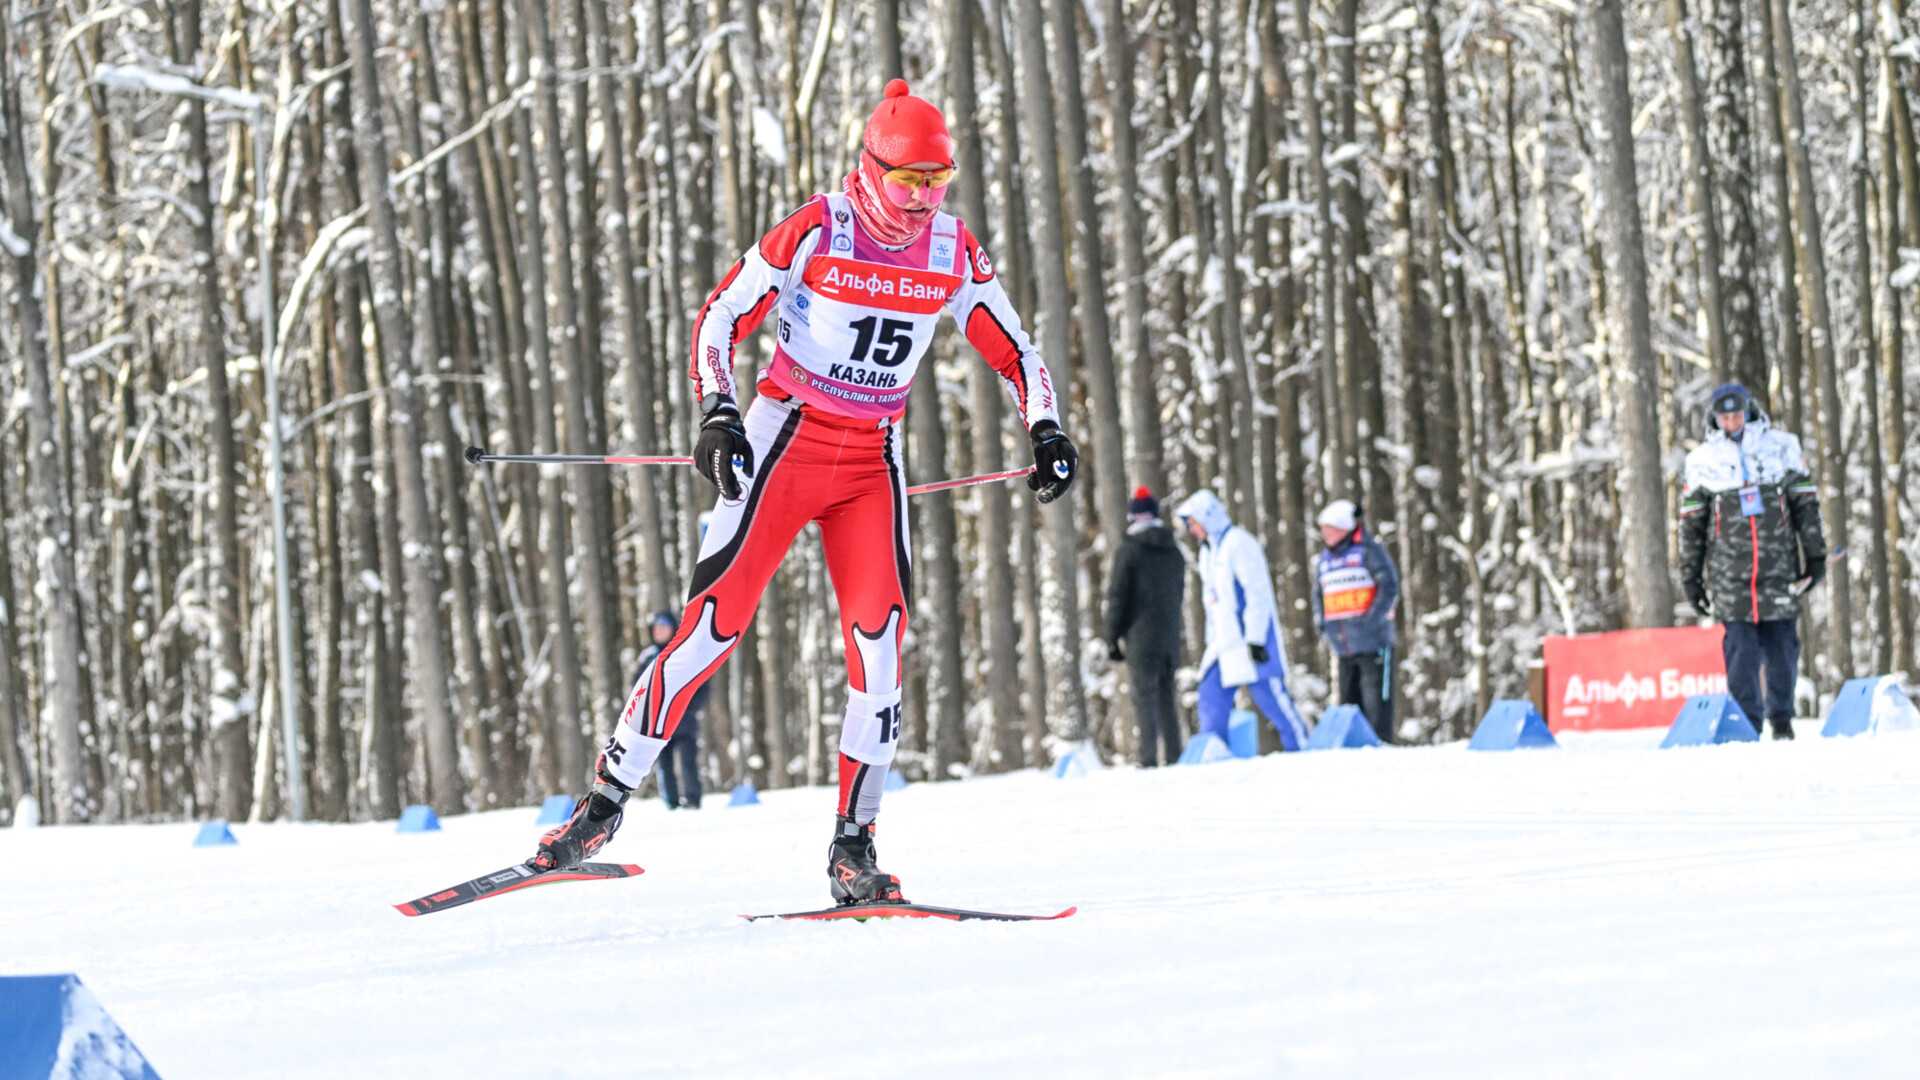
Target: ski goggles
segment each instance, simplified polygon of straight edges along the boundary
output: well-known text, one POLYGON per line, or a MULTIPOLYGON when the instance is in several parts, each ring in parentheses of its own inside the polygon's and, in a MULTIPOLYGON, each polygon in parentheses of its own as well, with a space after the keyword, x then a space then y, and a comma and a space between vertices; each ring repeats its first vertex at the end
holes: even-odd
POLYGON ((884 161, 869 151, 868 155, 882 168, 882 188, 891 202, 903 208, 911 204, 916 193, 921 194, 923 205, 936 205, 943 200, 947 188, 958 170, 952 165, 929 170, 900 167, 884 161))

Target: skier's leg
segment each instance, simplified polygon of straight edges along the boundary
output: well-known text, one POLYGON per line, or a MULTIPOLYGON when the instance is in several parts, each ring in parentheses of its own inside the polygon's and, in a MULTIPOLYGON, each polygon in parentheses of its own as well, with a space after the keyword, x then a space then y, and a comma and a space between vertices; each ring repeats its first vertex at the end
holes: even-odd
POLYGON ((702 804, 703 791, 699 768, 699 731, 704 707, 685 714, 676 730, 673 742, 673 752, 679 757, 678 768, 681 784, 682 806, 698 809, 702 804))
MULTIPOLYGON (((848 677, 847 700, 841 727, 837 819, 828 870, 833 898, 844 903, 901 898, 898 879, 878 869, 873 843, 873 825, 901 731, 901 654, 911 593, 911 549, 901 448, 902 431, 897 424, 883 430, 871 464, 842 464, 836 471, 836 501, 819 518, 826 562, 839 603, 848 677)), ((934 632, 958 632, 949 626, 934 632)))
POLYGON ((1729 692, 1758 731, 1764 727, 1766 715, 1760 680, 1761 651, 1758 639, 1758 627, 1752 623, 1731 621, 1724 623, 1723 653, 1729 692))
POLYGON ((1160 764, 1158 749, 1159 725, 1157 687, 1159 668, 1157 657, 1134 656, 1127 659, 1133 696, 1132 704, 1139 738, 1138 759, 1140 766, 1150 768, 1160 764))
POLYGON ((677 782, 674 755, 671 753, 661 754, 656 766, 656 773, 659 780, 661 796, 669 810, 675 808, 679 805, 679 786, 677 782))
POLYGON ((1363 701, 1363 675, 1359 662, 1359 656, 1338 655, 1336 659, 1337 675, 1339 687, 1339 699, 1341 704, 1361 705, 1365 713, 1363 701))
POLYGON ((1281 739, 1284 751, 1297 751, 1304 745, 1308 734, 1305 724, 1294 705, 1285 683, 1285 669, 1274 631, 1270 629, 1267 637, 1266 648, 1270 660, 1259 668, 1255 681, 1247 687, 1256 706, 1274 726, 1281 739))
POLYGON ((626 797, 650 773, 694 693, 714 673, 746 631, 763 590, 801 526, 813 516, 817 488, 825 488, 825 479, 797 469, 789 456, 802 418, 798 410, 761 398, 749 409, 745 424, 758 466, 737 503, 717 503, 706 531, 680 630, 642 671, 595 766, 595 781, 568 821, 544 834, 529 864, 544 869, 576 865, 599 850, 618 830, 626 797))
POLYGON ((1375 712, 1369 713, 1369 720, 1382 741, 1389 744, 1397 742, 1395 730, 1393 687, 1393 649, 1389 646, 1376 654, 1377 664, 1370 674, 1366 685, 1370 690, 1375 712))
POLYGON ((1234 699, 1234 692, 1221 682, 1220 665, 1216 662, 1208 667, 1199 685, 1197 708, 1199 720, 1199 732, 1216 734, 1224 743, 1228 738, 1228 725, 1234 699))
POLYGON ((1162 749, 1161 760, 1170 765, 1178 760, 1182 742, 1182 732, 1177 710, 1176 689, 1176 664, 1172 655, 1154 658, 1153 665, 1155 674, 1152 695, 1155 720, 1155 736, 1160 740, 1162 749))
POLYGON ((1797 674, 1799 643, 1795 619, 1762 621, 1757 627, 1764 657, 1767 718, 1772 727, 1775 738, 1789 739, 1793 738, 1792 719, 1795 711, 1793 696, 1797 674))
POLYGON ((801 420, 801 411, 760 397, 749 410, 745 423, 758 465, 737 503, 716 502, 705 532, 680 628, 636 681, 603 756, 608 773, 630 788, 650 771, 698 689, 716 672, 746 632, 765 588, 801 527, 810 519, 826 476, 801 475, 790 455, 801 420))

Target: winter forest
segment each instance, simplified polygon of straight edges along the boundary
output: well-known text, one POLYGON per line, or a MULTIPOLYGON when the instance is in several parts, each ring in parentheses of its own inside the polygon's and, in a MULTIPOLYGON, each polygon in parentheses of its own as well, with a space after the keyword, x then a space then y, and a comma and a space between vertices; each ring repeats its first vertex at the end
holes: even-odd
MULTIPOLYGON (((1330 498, 1356 498, 1402 568, 1402 738, 1460 738, 1494 696, 1521 696, 1544 635, 1690 621, 1672 559, 1680 458, 1703 434, 1709 388, 1738 378, 1809 448, 1831 544, 1848 552, 1807 607, 1803 675, 1828 694, 1848 675, 1913 669, 1919 512, 1906 477, 1920 321, 1920 5, 1906 0, 869 0, 420 0, 8 0, 0 27, 0 225, 7 304, 0 349, 0 823, 30 794, 54 822, 285 817, 294 784, 317 820, 393 817, 405 802, 472 811, 578 789, 630 686, 648 612, 682 602, 711 488, 688 468, 469 467, 461 450, 687 454, 700 421, 686 375, 691 316, 736 255, 812 192, 838 189, 884 80, 899 74, 946 112, 961 150, 952 209, 984 240, 1053 373, 1085 467, 1069 498, 1043 509, 1018 482, 914 499, 916 598, 900 768, 915 781, 1046 764, 1062 743, 1090 738, 1111 758, 1135 740, 1125 677, 1098 639, 1105 574, 1137 484, 1171 499, 1211 486, 1266 544, 1284 614, 1294 693, 1310 716, 1326 701, 1328 661, 1306 603, 1315 509, 1330 498), (280 435, 288 596, 276 601, 274 422, 280 435), (300 776, 283 766, 288 730, 299 732, 300 776)), ((803 533, 715 688, 702 739, 708 784, 776 787, 829 780, 846 682, 831 590, 813 531, 803 533)), ((1029 465, 1029 446, 994 375, 953 331, 939 337, 906 423, 913 483, 1029 465)), ((740 345, 743 375, 770 353, 765 331, 740 345)))

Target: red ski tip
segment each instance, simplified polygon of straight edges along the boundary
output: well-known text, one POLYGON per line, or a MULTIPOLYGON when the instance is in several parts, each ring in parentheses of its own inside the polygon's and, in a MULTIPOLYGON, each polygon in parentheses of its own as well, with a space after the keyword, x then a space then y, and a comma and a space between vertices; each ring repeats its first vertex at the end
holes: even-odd
POLYGON ((395 909, 404 915, 409 917, 416 916, 420 913, 411 902, 394 904, 395 909))

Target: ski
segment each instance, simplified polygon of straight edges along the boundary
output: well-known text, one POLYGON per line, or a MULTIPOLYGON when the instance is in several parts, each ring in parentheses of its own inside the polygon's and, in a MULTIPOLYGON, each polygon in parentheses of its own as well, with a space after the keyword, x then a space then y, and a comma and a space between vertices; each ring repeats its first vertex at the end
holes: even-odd
POLYGON ((522 863, 467 881, 435 893, 395 905, 396 910, 409 917, 432 913, 530 887, 568 881, 612 880, 633 877, 644 872, 639 865, 589 862, 563 870, 539 870, 522 863))
POLYGON ((901 902, 878 901, 868 903, 843 905, 815 911, 752 915, 743 913, 742 918, 748 921, 767 919, 796 920, 817 920, 888 918, 935 918, 956 921, 978 920, 1011 922, 1034 921, 1052 921, 1069 917, 1077 913, 1077 906, 1070 906, 1054 914, 1040 915, 992 912, 901 902))

